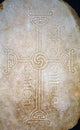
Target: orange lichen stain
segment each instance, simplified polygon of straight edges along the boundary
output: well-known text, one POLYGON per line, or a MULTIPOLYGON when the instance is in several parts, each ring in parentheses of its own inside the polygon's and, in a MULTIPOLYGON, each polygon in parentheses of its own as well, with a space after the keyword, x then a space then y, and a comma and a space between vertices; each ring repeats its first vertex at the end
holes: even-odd
POLYGON ((0 10, 4 9, 3 8, 3 4, 1 2, 0 4, 0 10))

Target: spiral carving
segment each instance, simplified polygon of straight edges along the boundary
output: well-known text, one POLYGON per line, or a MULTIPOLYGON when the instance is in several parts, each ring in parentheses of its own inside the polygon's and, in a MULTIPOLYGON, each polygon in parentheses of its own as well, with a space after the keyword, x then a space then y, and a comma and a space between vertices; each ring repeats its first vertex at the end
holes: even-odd
POLYGON ((33 55, 32 58, 32 65, 37 69, 44 69, 46 67, 47 63, 47 58, 43 55, 45 54, 37 53, 33 55))

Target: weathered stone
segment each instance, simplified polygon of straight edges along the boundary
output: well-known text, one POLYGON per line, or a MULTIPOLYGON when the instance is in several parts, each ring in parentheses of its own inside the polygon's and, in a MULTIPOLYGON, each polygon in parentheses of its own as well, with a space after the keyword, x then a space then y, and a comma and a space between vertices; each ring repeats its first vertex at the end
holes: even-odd
POLYGON ((0 130, 67 130, 73 127, 77 122, 80 117, 80 30, 79 26, 80 22, 78 17, 71 7, 62 1, 56 0, 5 0, 3 4, 3 10, 0 11, 0 130))

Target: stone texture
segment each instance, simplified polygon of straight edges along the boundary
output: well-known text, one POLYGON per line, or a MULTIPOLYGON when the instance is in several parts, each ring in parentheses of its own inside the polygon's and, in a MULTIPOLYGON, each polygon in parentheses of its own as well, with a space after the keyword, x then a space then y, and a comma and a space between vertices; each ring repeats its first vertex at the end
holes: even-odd
POLYGON ((73 127, 77 122, 80 117, 80 25, 79 27, 80 21, 78 17, 71 8, 67 4, 62 1, 56 0, 6 0, 3 4, 3 10, 0 11, 0 130, 67 130, 73 127))

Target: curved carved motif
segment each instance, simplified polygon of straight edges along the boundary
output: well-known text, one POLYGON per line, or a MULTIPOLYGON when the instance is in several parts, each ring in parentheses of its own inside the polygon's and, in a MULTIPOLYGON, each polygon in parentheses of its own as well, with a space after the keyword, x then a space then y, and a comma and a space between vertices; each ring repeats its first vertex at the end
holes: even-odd
POLYGON ((32 58, 31 62, 32 66, 36 69, 41 69, 41 70, 45 68, 47 65, 47 58, 43 55, 45 54, 40 53, 36 53, 32 56, 31 60, 32 58))
POLYGON ((46 119, 46 113, 44 111, 40 110, 36 110, 32 112, 30 116, 30 119, 37 120, 42 120, 46 119))
POLYGON ((8 74, 11 69, 16 65, 17 61, 17 57, 15 53, 14 54, 13 50, 9 49, 5 49, 5 53, 7 58, 6 65, 6 67, 4 69, 4 73, 7 74, 8 74))
POLYGON ((33 17, 32 21, 30 22, 33 23, 34 25, 41 26, 42 26, 48 23, 48 18, 46 17, 36 16, 38 17, 33 17))

